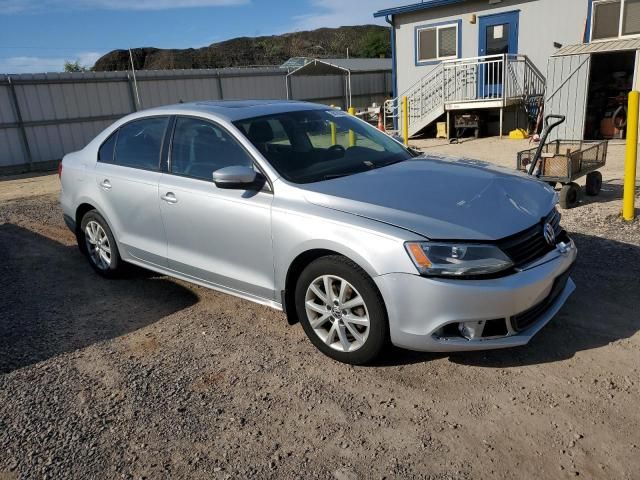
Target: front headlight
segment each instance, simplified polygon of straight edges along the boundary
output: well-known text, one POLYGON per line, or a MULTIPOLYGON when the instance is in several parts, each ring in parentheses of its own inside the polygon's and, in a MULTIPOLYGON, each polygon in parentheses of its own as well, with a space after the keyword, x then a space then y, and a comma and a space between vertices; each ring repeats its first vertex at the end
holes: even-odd
POLYGON ((454 243, 418 242, 407 242, 405 246, 408 253, 421 274, 426 275, 453 277, 491 275, 512 267, 514 263, 497 247, 493 245, 454 243))

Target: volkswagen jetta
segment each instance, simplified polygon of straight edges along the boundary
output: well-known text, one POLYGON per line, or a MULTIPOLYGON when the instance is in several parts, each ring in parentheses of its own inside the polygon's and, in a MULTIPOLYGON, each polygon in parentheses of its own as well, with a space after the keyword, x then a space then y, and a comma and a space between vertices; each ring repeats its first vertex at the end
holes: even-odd
POLYGON ((102 132, 82 150, 65 156, 60 168, 62 187, 61 201, 65 218, 94 269, 105 278, 115 276, 129 263, 286 311, 290 323, 300 322, 311 342, 328 357, 358 365, 372 361, 389 342, 400 347, 425 351, 456 351, 523 346, 557 313, 575 287, 568 274, 577 254, 574 244, 561 227, 554 190, 535 179, 475 161, 419 155, 357 118, 323 105, 284 101, 243 101, 235 102, 201 102, 150 109, 124 117, 102 132))

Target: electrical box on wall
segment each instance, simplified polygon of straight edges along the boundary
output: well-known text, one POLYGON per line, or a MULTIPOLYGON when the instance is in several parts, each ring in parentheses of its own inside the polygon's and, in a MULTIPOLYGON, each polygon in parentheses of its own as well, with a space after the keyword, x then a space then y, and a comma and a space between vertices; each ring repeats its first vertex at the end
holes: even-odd
POLYGON ((469 23, 472 24, 476 24, 477 20, 477 18, 476 14, 471 14, 469 17, 469 23))

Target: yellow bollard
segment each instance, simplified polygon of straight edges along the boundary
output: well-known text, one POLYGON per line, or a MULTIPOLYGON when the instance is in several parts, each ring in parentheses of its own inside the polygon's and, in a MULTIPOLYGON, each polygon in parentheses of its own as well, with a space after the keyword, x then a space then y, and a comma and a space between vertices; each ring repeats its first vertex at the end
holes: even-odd
POLYGON ((408 112, 408 101, 406 96, 402 96, 402 135, 405 147, 409 145, 408 121, 409 117, 408 112))
POLYGON ((625 166, 623 204, 623 218, 627 221, 633 221, 635 217, 635 194, 636 174, 638 135, 638 124, 640 97, 639 91, 630 91, 628 98, 627 129, 625 166))
POLYGON ((332 146, 337 144, 337 131, 336 126, 334 122, 330 122, 331 138, 331 142, 332 146))
MULTIPOLYGON (((349 146, 352 147, 356 145, 356 136, 354 131, 353 130, 349 130, 349 146)), ((348 108, 348 113, 354 116, 356 115, 356 110, 353 106, 348 108)))

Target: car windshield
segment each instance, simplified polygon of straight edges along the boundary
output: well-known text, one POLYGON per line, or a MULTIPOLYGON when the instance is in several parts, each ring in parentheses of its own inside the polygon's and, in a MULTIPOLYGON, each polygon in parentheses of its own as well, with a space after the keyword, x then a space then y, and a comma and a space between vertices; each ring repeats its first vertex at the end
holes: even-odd
POLYGON ((318 109, 303 111, 294 111, 240 120, 234 123, 264 156, 283 178, 295 183, 308 183, 332 179, 382 167, 411 158, 412 154, 400 144, 375 128, 342 111, 327 107, 326 111, 318 109))

